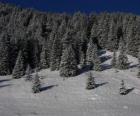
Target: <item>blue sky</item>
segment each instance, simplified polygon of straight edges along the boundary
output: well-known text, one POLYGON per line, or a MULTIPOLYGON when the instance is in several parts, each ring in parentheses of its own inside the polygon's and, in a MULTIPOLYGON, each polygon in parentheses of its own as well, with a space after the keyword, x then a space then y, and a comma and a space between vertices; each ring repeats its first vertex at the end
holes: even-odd
POLYGON ((32 8, 43 11, 56 12, 64 12, 73 13, 77 11, 79 11, 87 13, 93 12, 97 12, 97 13, 106 11, 111 12, 128 12, 136 14, 140 14, 140 0, 0 0, 2 2, 11 3, 19 6, 28 8, 32 8))

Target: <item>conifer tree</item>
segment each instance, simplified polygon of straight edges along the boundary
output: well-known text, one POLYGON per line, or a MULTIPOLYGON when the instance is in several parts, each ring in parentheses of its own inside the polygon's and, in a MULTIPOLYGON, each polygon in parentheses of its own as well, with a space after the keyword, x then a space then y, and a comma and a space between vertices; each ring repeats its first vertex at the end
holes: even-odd
POLYGON ((31 76, 32 71, 31 73, 31 68, 29 64, 28 64, 26 69, 25 76, 25 80, 27 81, 31 81, 32 79, 32 74, 31 76))
POLYGON ((59 70, 61 58, 62 49, 60 39, 58 38, 58 34, 57 36, 56 34, 55 39, 53 43, 51 52, 50 61, 50 67, 51 71, 58 70, 59 70))
POLYGON ((96 88, 95 78, 94 78, 92 73, 90 72, 88 75, 87 84, 86 85, 86 89, 88 89, 88 90, 96 88))
POLYGON ((126 89, 125 85, 124 80, 121 80, 121 85, 119 93, 122 95, 125 95, 126 93, 126 89))
POLYGON ((94 65, 93 69, 96 71, 101 71, 101 63, 100 59, 98 55, 98 50, 97 45, 94 45, 94 47, 93 51, 94 55, 93 54, 94 58, 94 62, 93 60, 94 65))
POLYGON ((120 48, 120 53, 118 57, 117 68, 123 70, 124 69, 128 69, 129 65, 128 62, 128 58, 126 54, 126 51, 124 43, 121 43, 120 46, 119 50, 120 48))
POLYGON ((41 85, 40 78, 37 71, 36 71, 34 76, 33 79, 32 92, 35 93, 39 93, 41 88, 41 85))
POLYGON ((10 40, 9 36, 5 33, 3 33, 0 38, 1 39, 0 42, 0 75, 3 75, 10 74, 10 55, 9 57, 10 51, 10 40))
POLYGON ((45 47, 45 43, 42 48, 42 50, 40 56, 40 67, 41 69, 45 69, 49 67, 48 60, 47 52, 47 48, 45 47))
POLYGON ((24 59, 22 55, 22 51, 19 51, 18 57, 17 58, 16 63, 13 70, 12 77, 12 78, 16 79, 20 78, 24 75, 25 71, 24 66, 24 59))
POLYGON ((86 53, 86 57, 87 65, 91 65, 89 66, 93 67, 94 60, 93 62, 94 58, 94 50, 93 52, 94 46, 92 40, 91 38, 88 44, 87 52, 86 53))
POLYGON ((113 53, 113 57, 111 63, 111 64, 113 68, 116 68, 117 61, 117 57, 115 49, 113 53))
POLYGON ((60 76, 65 77, 69 77, 78 75, 77 74, 77 63, 74 50, 72 46, 73 45, 68 45, 67 48, 64 49, 61 59, 60 70, 60 76))

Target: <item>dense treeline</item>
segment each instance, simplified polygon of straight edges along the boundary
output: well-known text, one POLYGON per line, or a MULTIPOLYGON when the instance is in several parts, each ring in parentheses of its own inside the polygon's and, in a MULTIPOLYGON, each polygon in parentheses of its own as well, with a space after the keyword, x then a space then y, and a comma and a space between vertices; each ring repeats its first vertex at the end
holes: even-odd
MULTIPOLYGON (((132 14, 119 13, 115 13, 109 14, 111 13, 92 14, 88 15, 78 12, 72 15, 64 14, 47 13, 43 13, 29 9, 24 9, 0 3, 0 64, 0 75, 11 74, 13 70, 13 68, 16 73, 17 66, 16 68, 15 65, 22 61, 16 61, 22 59, 23 65, 19 64, 23 67, 22 69, 24 73, 28 64, 32 68, 38 67, 41 68, 50 68, 52 71, 60 69, 60 72, 64 67, 68 67, 62 64, 66 64, 72 60, 72 64, 83 64, 89 56, 87 54, 87 50, 89 46, 90 40, 99 48, 104 48, 114 51, 112 50, 118 49, 119 45, 123 41, 125 48, 129 54, 137 56, 138 50, 140 43, 140 17, 132 14), (69 56, 72 54, 74 56, 69 56), (66 56, 65 58, 62 56, 66 56), (69 61, 65 59, 71 60, 69 61)), ((71 73, 67 75, 62 72, 60 73, 67 76, 76 75, 76 67, 71 66, 71 73)))

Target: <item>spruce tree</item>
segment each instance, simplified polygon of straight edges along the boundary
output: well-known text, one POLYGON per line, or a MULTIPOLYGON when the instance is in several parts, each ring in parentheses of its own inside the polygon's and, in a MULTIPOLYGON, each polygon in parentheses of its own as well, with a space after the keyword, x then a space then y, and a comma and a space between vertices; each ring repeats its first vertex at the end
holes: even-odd
POLYGON ((117 68, 123 70, 124 69, 128 69, 129 65, 128 62, 128 58, 126 52, 125 46, 123 42, 122 44, 121 42, 120 46, 119 50, 120 48, 120 53, 118 57, 117 66, 117 68))
POLYGON ((86 53, 86 57, 87 65, 91 65, 89 66, 93 67, 94 60, 93 62, 94 58, 94 50, 93 52, 94 46, 92 40, 91 38, 88 44, 87 52, 86 53))
POLYGON ((60 70, 60 76, 65 77, 69 77, 78 75, 77 74, 77 63, 74 50, 72 46, 73 45, 68 45, 67 48, 64 49, 61 59, 60 70))
POLYGON ((126 89, 125 85, 124 80, 121 80, 121 85, 119 93, 122 95, 125 95, 126 93, 126 89))
POLYGON ((13 70, 12 77, 12 78, 16 79, 20 78, 24 75, 25 71, 24 66, 24 59, 22 54, 22 50, 21 52, 20 50, 17 58, 16 63, 13 70))
POLYGON ((55 39, 53 43, 51 52, 50 61, 50 67, 51 71, 58 70, 59 70, 61 58, 62 49, 61 44, 60 40, 61 41, 58 37, 58 34, 57 36, 56 34, 55 39))
POLYGON ((113 57, 111 63, 111 64, 113 68, 116 68, 117 61, 117 57, 115 49, 113 53, 113 57))
POLYGON ((94 55, 92 56, 94 56, 94 60, 93 61, 94 65, 93 70, 97 71, 101 71, 102 69, 101 68, 101 64, 100 57, 98 55, 98 49, 96 44, 95 43, 93 51, 94 55))
POLYGON ((41 85, 40 78, 37 71, 36 71, 34 76, 33 79, 32 92, 35 93, 39 93, 41 88, 41 85))
POLYGON ((9 36, 5 33, 3 33, 0 38, 0 75, 3 75, 10 74, 10 40, 9 36))
POLYGON ((86 85, 86 89, 88 89, 88 90, 96 88, 95 78, 94 78, 92 73, 90 72, 88 75, 87 84, 86 85))
POLYGON ((27 81, 31 81, 32 79, 32 74, 31 76, 32 71, 31 73, 31 68, 29 64, 28 64, 26 69, 25 76, 25 80, 27 81))
POLYGON ((40 56, 40 67, 41 69, 45 69, 49 67, 48 60, 47 52, 47 48, 46 48, 45 44, 43 44, 42 49, 40 56))

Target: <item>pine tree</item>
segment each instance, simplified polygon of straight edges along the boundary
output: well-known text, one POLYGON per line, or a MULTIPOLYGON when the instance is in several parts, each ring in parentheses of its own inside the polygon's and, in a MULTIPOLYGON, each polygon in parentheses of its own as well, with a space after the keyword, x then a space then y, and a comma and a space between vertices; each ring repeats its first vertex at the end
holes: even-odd
POLYGON ((89 66, 93 67, 94 60, 93 62, 94 58, 94 50, 93 52, 94 46, 92 40, 91 38, 88 44, 87 52, 86 53, 86 57, 87 65, 91 65, 89 66))
POLYGON ((16 79, 20 78, 24 75, 25 71, 24 66, 24 60, 22 55, 22 51, 19 51, 18 57, 17 58, 16 63, 13 70, 12 77, 12 78, 16 79))
POLYGON ((42 50, 40 56, 40 67, 41 69, 45 69, 49 67, 48 61, 47 58, 48 60, 47 52, 47 48, 45 47, 45 43, 42 48, 42 50))
POLYGON ((10 40, 9 36, 5 33, 3 33, 0 38, 1 39, 0 42, 0 75, 3 75, 10 74, 10 54, 9 56, 10 52, 10 40))
POLYGON ((31 68, 29 64, 28 64, 25 74, 25 80, 27 81, 31 81, 32 79, 32 74, 31 76, 32 71, 31 73, 31 68))
POLYGON ((124 43, 121 43, 120 46, 119 50, 120 48, 120 53, 118 58, 117 67, 119 69, 123 70, 124 69, 128 69, 129 66, 128 61, 128 57, 127 57, 124 43))
POLYGON ((88 75, 88 76, 87 82, 86 89, 88 89, 88 90, 96 88, 95 78, 94 78, 92 73, 90 72, 88 75))
POLYGON ((124 80, 121 80, 121 82, 120 93, 121 95, 125 95, 126 93, 126 89, 125 85, 124 80))
POLYGON ((61 55, 62 51, 61 53, 62 49, 60 39, 58 38, 58 34, 57 36, 56 34, 55 39, 52 46, 51 54, 50 63, 50 67, 51 71, 58 70, 59 70, 61 58, 61 55))
POLYGON ((94 58, 94 62, 93 60, 94 65, 93 69, 96 71, 101 71, 101 63, 100 59, 98 55, 98 50, 97 45, 94 45, 94 47, 93 51, 94 55, 93 54, 94 58))
POLYGON ((41 88, 41 85, 40 78, 37 71, 35 73, 35 77, 34 75, 33 79, 32 92, 35 93, 39 93, 41 88))
POLYGON ((113 68, 116 68, 117 61, 117 57, 115 49, 113 53, 113 57, 111 63, 111 64, 113 68))
POLYGON ((77 74, 77 61, 76 61, 74 49, 73 50, 72 45, 68 45, 67 48, 64 49, 61 59, 60 70, 60 76, 65 77, 69 77, 78 75, 77 74))

